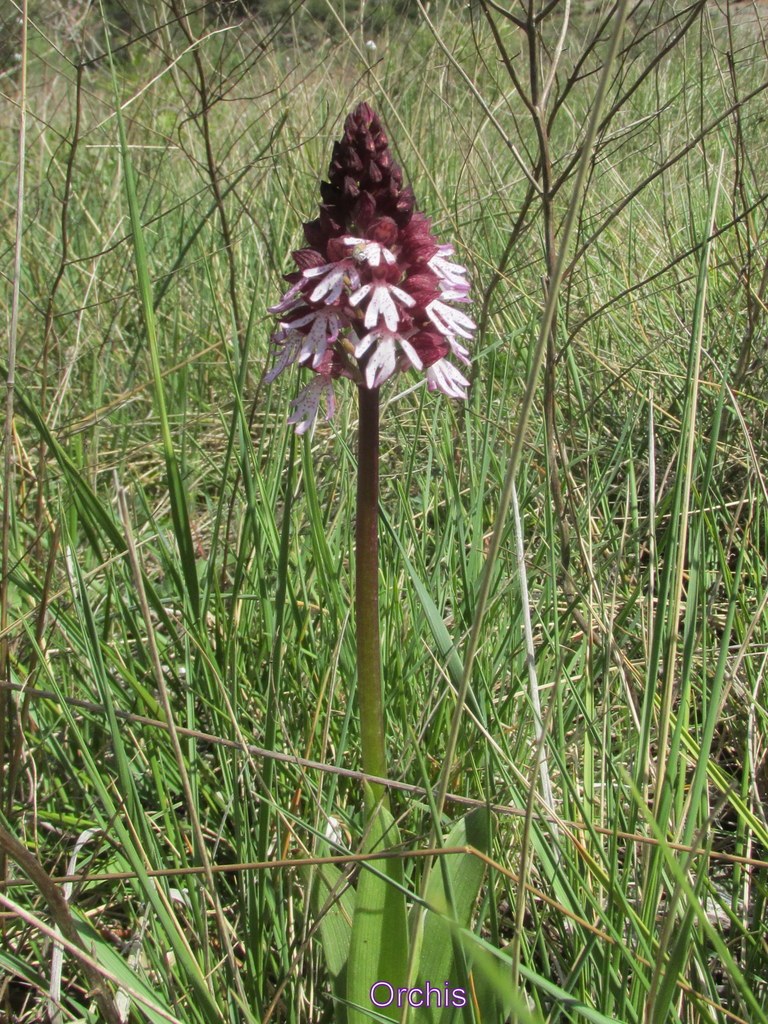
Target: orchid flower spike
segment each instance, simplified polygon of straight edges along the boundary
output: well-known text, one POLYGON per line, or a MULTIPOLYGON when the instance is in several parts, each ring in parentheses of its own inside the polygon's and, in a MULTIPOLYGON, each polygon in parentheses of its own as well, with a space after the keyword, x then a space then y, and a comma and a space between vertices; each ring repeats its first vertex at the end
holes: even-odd
POLYGON ((294 362, 316 375, 298 396, 289 420, 301 434, 313 426, 323 399, 329 420, 334 410, 333 382, 344 376, 364 388, 376 389, 399 372, 411 369, 425 372, 428 388, 454 398, 465 398, 469 382, 452 360, 468 366, 470 359, 465 343, 471 340, 477 325, 456 304, 470 301, 466 268, 450 259, 454 247, 440 243, 432 236, 430 219, 416 211, 411 187, 404 187, 401 169, 393 160, 379 118, 368 104, 362 102, 346 119, 343 138, 334 144, 328 182, 321 182, 320 217, 303 224, 307 246, 293 253, 297 269, 286 276, 291 287, 270 311, 280 319, 272 340, 278 355, 266 378, 270 382, 294 362))

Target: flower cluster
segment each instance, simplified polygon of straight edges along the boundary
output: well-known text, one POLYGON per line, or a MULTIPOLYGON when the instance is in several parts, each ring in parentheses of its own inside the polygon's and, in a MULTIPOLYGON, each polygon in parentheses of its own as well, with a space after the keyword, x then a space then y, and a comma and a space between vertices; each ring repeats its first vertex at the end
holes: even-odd
POLYGON ((294 362, 315 374, 296 400, 289 420, 301 434, 313 424, 323 398, 328 419, 334 412, 333 380, 343 377, 374 390, 399 371, 411 368, 425 372, 429 388, 455 398, 466 398, 467 379, 449 359, 449 354, 467 366, 470 361, 465 342, 471 340, 475 325, 467 314, 452 304, 469 302, 469 285, 464 267, 452 261, 453 247, 435 241, 429 219, 417 211, 411 187, 404 187, 401 169, 393 160, 380 120, 368 104, 362 103, 348 116, 342 141, 335 143, 327 182, 321 182, 320 217, 303 225, 307 246, 292 254, 298 269, 285 276, 291 286, 278 304, 269 310, 281 319, 272 340, 279 350, 276 362, 265 378, 270 381, 294 362))

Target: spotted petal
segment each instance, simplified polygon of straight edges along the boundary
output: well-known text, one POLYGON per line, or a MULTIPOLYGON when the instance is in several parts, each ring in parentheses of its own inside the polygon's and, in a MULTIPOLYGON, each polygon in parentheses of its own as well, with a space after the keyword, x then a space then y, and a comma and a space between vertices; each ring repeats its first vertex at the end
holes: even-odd
POLYGON ((326 419, 331 420, 335 410, 335 403, 331 378, 324 374, 316 374, 307 386, 301 391, 292 405, 292 412, 287 421, 295 425, 297 434, 302 434, 313 426, 318 414, 321 398, 324 398, 326 406, 326 419))
POLYGON ((427 315, 438 330, 446 336, 458 335, 470 340, 477 325, 467 315, 436 298, 426 308, 427 315))
POLYGON ((449 397, 459 399, 466 399, 466 393, 464 389, 469 386, 469 382, 458 369, 445 359, 441 359, 427 368, 426 373, 429 391, 438 390, 449 397))
POLYGON ((369 359, 365 371, 367 385, 369 389, 377 388, 393 374, 397 368, 395 340, 390 336, 381 339, 369 359))
POLYGON ((277 331, 273 337, 272 341, 281 346, 281 351, 274 365, 266 374, 264 379, 268 383, 273 382, 279 374, 289 366, 298 360, 303 338, 298 332, 287 332, 277 331))

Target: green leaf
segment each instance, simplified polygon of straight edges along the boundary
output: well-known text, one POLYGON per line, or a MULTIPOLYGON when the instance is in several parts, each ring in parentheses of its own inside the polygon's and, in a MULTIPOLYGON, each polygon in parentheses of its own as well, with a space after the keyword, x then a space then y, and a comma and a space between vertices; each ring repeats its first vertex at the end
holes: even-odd
POLYGON ((172 1012, 161 994, 132 969, 129 965, 110 943, 103 939, 81 912, 76 908, 72 908, 72 915, 74 923, 85 947, 98 962, 106 969, 132 1002, 134 1011, 138 1011, 153 1024, 179 1024, 179 1020, 172 1012))
MULTIPOLYGON (((425 900, 429 909, 424 923, 421 954, 417 974, 419 987, 425 988, 428 982, 443 994, 443 986, 446 982, 451 989, 463 988, 467 992, 466 962, 456 935, 456 925, 466 928, 470 926, 472 912, 479 894, 485 871, 485 865, 481 859, 470 853, 442 857, 440 865, 433 866, 425 894, 425 900)), ((443 842, 447 847, 472 846, 487 851, 489 836, 489 814, 486 808, 478 808, 457 822, 443 842)), ((434 1022, 447 1022, 461 1015, 458 1010, 446 1013, 446 1007, 438 1007, 436 998, 424 1009, 413 1015, 412 1019, 434 1022)))
MULTIPOLYGON (((394 992, 407 986, 408 950, 408 932, 402 861, 398 857, 362 865, 356 897, 347 971, 348 1024, 360 1024, 371 1020, 373 1015, 365 1010, 378 1010, 387 1019, 399 1019, 399 1011, 395 1000, 386 1008, 376 1007, 371 998, 371 988, 377 982, 385 982, 392 986, 394 992)), ((380 851, 398 846, 399 834, 390 813, 380 806, 374 812, 370 821, 368 838, 364 846, 365 851, 380 851)), ((380 1002, 385 998, 386 988, 379 995, 380 1002)))
POLYGON ((313 919, 317 921, 326 965, 331 978, 331 986, 336 1002, 336 1024, 345 1024, 347 1019, 345 1005, 347 968, 356 902, 355 892, 349 885, 343 872, 330 863, 319 866, 313 874, 311 885, 310 906, 313 919))

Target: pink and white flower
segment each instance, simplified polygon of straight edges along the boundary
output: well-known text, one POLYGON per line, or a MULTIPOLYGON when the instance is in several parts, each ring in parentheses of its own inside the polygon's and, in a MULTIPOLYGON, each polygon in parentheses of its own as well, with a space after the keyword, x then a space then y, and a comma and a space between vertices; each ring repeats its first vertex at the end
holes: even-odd
POLYGON ((326 419, 331 420, 335 410, 335 401, 332 384, 331 377, 323 374, 317 374, 299 394, 292 404, 292 412, 288 419, 289 423, 294 424, 298 434, 303 434, 313 425, 317 417, 321 400, 325 400, 326 408, 326 419))
POLYGON ((322 203, 319 217, 303 225, 307 246, 293 254, 297 269, 287 277, 291 287, 270 311, 282 319, 271 339, 278 351, 274 366, 265 376, 269 383, 293 363, 315 374, 296 400, 289 420, 301 434, 312 426, 324 401, 329 420, 334 412, 333 380, 346 376, 362 388, 376 389, 401 371, 425 372, 428 388, 454 398, 465 398, 469 381, 450 359, 469 365, 470 358, 467 346, 477 328, 473 320, 451 303, 468 303, 470 289, 466 269, 453 259, 453 246, 436 242, 428 218, 416 211, 413 191, 403 184, 402 172, 393 160, 380 121, 370 107, 363 102, 346 119, 343 140, 335 144, 327 181, 321 184, 322 203))
POLYGON ((389 331, 395 331, 400 321, 400 312, 396 300, 407 306, 414 306, 416 301, 410 294, 397 286, 384 283, 376 283, 363 285, 348 298, 351 306, 357 306, 370 294, 370 298, 366 306, 364 314, 364 326, 369 329, 377 326, 379 317, 383 317, 385 325, 389 331))
POLYGON ((360 277, 353 259, 349 259, 308 269, 303 272, 302 277, 308 280, 318 277, 322 278, 308 297, 310 302, 322 302, 329 305, 337 302, 343 292, 351 288, 357 289, 360 285, 360 277))

